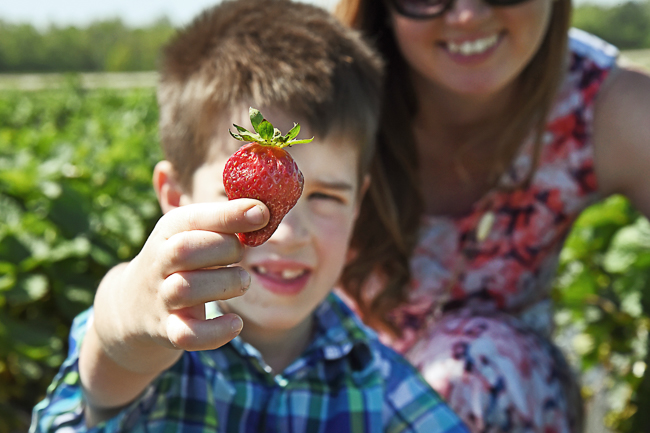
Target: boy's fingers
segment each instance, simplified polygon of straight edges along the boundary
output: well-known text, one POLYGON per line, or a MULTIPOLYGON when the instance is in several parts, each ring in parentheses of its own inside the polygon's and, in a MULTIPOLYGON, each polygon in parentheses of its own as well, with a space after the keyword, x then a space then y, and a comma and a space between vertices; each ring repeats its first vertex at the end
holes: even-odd
POLYGON ((218 348, 227 343, 239 334, 243 325, 242 319, 238 316, 234 314, 227 314, 213 319, 205 320, 199 320, 194 318, 184 317, 177 315, 170 315, 167 320, 167 335, 172 345, 177 348, 189 351, 210 350, 218 348))
POLYGON ((157 261, 161 266, 165 277, 179 271, 190 271, 204 268, 229 265, 240 261, 244 251, 244 246, 240 243, 235 235, 218 233, 208 231, 194 230, 176 234, 168 239, 157 252, 157 261))
POLYGON ((188 272, 178 272, 171 275, 164 280, 161 289, 161 294, 169 310, 176 310, 199 304, 204 304, 211 301, 224 300, 239 296, 245 293, 251 281, 250 275, 241 267, 224 267, 216 269, 205 269, 188 272))
POLYGON ((165 214, 156 227, 156 229, 163 238, 167 239, 178 233, 195 230, 200 230, 231 234, 256 230, 262 228, 268 223, 269 215, 268 209, 262 202, 251 199, 239 199, 225 202, 201 203, 192 204, 179 207, 165 214))

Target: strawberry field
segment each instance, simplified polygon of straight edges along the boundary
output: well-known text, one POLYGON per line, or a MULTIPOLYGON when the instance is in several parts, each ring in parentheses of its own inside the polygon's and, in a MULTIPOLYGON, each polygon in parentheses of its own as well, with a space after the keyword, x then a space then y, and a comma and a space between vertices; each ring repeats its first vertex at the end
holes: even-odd
POLYGON ((157 111, 153 89, 120 91, 84 90, 71 78, 64 89, 35 92, 2 91, 0 98, 0 432, 25 432, 32 406, 40 399, 65 355, 67 333, 72 317, 91 304, 97 283, 109 267, 135 255, 160 214, 150 182, 153 165, 160 157, 156 131, 157 111))
MULTIPOLYGON (((0 433, 26 431, 32 406, 41 398, 67 351, 66 336, 73 316, 90 305, 99 279, 111 266, 136 254, 160 214, 150 182, 152 168, 161 156, 157 140, 157 109, 152 88, 121 90, 85 90, 78 79, 70 76, 60 89, 32 91, 0 91, 0 433)), ((650 310, 650 225, 622 197, 613 197, 585 212, 577 223, 563 251, 554 294, 558 307, 558 343, 569 353, 575 366, 583 371, 583 391, 591 408, 600 405, 606 408, 605 422, 613 431, 628 432, 650 431, 650 413, 635 408, 650 407, 650 373, 646 367, 650 310)))

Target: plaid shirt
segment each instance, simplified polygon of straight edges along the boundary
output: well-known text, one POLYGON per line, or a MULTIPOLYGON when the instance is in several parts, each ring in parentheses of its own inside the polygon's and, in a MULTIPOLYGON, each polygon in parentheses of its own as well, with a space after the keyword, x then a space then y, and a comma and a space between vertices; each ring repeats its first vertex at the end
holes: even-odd
POLYGON ((280 375, 274 375, 257 350, 238 337, 215 351, 186 352, 177 363, 158 377, 139 398, 113 418, 89 430, 84 424, 82 395, 78 370, 79 346, 92 313, 90 309, 76 318, 71 331, 69 355, 48 390, 47 397, 34 408, 31 432, 120 432, 337 432, 422 432, 467 433, 466 428, 455 414, 403 358, 379 342, 373 332, 363 325, 341 300, 332 294, 315 311, 315 335, 310 347, 280 375))

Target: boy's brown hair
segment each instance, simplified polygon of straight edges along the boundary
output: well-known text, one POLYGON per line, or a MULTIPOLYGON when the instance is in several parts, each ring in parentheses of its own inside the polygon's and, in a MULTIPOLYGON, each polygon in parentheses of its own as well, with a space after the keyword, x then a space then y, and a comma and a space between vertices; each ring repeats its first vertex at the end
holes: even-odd
POLYGON ((229 114, 231 109, 244 103, 259 107, 272 107, 306 122, 314 134, 321 137, 337 134, 349 136, 361 147, 360 174, 366 172, 371 159, 379 114, 382 83, 382 65, 378 56, 361 39, 358 33, 342 25, 326 11, 315 6, 283 0, 231 0, 207 9, 185 28, 180 30, 163 51, 158 97, 160 112, 160 138, 165 157, 174 165, 180 186, 191 192, 193 172, 207 160, 210 143, 216 134, 228 134, 225 130, 216 131, 217 119, 229 114))

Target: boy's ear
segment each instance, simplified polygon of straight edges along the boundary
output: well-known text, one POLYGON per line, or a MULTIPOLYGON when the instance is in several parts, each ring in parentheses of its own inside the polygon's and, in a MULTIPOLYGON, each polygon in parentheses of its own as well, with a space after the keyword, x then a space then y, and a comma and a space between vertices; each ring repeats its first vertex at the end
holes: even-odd
POLYGON ((162 212, 166 213, 173 209, 182 205, 184 193, 177 180, 175 171, 172 165, 169 161, 164 160, 157 163, 154 169, 152 181, 162 212))

